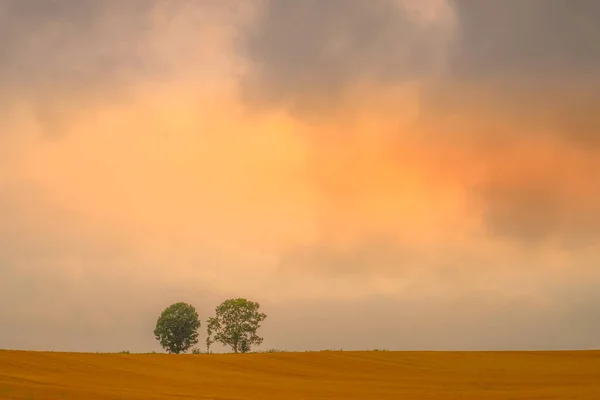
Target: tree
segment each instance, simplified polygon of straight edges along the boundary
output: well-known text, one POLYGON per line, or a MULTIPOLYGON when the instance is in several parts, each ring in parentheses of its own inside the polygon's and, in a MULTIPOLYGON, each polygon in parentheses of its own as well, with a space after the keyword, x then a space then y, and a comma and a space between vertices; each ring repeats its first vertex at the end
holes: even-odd
POLYGON ((207 320, 207 332, 208 336, 206 340, 207 351, 212 343, 218 342, 225 346, 231 347, 235 353, 241 352, 246 353, 250 351, 253 345, 260 345, 264 339, 257 335, 257 330, 261 327, 261 322, 266 319, 266 314, 259 312, 260 305, 255 302, 249 301, 243 298, 227 299, 215 309, 215 317, 212 317, 207 320))
POLYGON ((198 343, 198 330, 201 324, 196 309, 190 304, 179 302, 171 305, 163 310, 157 321, 154 335, 164 349, 170 353, 177 354, 185 352, 193 346, 198 343))

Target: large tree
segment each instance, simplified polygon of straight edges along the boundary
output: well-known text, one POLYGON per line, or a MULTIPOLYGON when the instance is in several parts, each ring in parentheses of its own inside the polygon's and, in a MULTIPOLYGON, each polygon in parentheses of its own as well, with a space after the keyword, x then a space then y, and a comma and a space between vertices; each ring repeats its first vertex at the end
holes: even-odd
POLYGON ((206 342, 208 351, 212 343, 217 342, 229 347, 236 353, 240 352, 244 353, 249 352, 254 345, 260 345, 264 339, 257 335, 257 330, 261 327, 261 322, 266 319, 266 314, 259 312, 260 305, 256 303, 243 298, 227 299, 215 309, 215 316, 207 319, 207 332, 208 334, 206 342))
POLYGON ((167 352, 175 354, 184 353, 193 346, 198 343, 198 330, 201 324, 196 309, 190 304, 179 302, 171 305, 163 310, 157 321, 154 335, 161 345, 167 352))

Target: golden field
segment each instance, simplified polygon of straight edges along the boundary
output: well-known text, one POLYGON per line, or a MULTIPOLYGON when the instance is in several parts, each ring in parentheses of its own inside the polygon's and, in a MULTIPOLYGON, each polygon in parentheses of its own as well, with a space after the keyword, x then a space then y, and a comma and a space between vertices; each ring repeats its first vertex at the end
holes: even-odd
POLYGON ((52 399, 220 399, 379 399, 478 399, 545 399, 600 399, 600 351, 560 352, 452 352, 324 351, 320 352, 199 355, 60 353, 53 352, 0 351, 0 398, 37 400, 52 399))

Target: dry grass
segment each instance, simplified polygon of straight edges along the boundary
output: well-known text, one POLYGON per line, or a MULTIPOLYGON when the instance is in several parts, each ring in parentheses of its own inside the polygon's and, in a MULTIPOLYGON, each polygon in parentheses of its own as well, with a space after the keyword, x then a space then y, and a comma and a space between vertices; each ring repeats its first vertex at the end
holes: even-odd
POLYGON ((600 400, 600 352, 396 352, 386 351, 352 352, 273 353, 234 355, 95 354, 7 351, 0 351, 0 398, 41 400, 48 399, 223 399, 283 399, 458 399, 462 400, 513 399, 583 399, 600 400))

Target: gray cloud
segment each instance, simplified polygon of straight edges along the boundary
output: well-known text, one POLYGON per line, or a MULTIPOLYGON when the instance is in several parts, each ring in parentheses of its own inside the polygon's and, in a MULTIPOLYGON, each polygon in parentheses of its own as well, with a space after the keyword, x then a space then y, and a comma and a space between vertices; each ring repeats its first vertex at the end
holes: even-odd
POLYGON ((600 30, 596 22, 600 17, 600 5, 593 0, 574 2, 566 0, 503 1, 487 0, 476 2, 465 0, 452 0, 448 2, 452 12, 426 24, 416 19, 409 9, 399 6, 399 1, 383 0, 366 3, 360 1, 292 2, 281 0, 268 0, 257 24, 244 39, 243 48, 252 65, 245 87, 248 100, 254 107, 257 100, 267 104, 288 107, 304 116, 308 112, 327 110, 339 104, 348 88, 361 80, 379 85, 392 85, 408 80, 428 80, 435 77, 444 79, 513 78, 523 83, 534 78, 547 83, 576 75, 597 79, 597 70, 600 64, 600 30))
POLYGON ((152 23, 151 13, 157 1, 132 1, 127 3, 112 1, 100 2, 89 0, 76 1, 70 0, 43 1, 31 0, 11 0, 2 2, 4 24, 0 24, 0 57, 3 61, 0 65, 0 81, 4 87, 13 85, 19 89, 50 86, 54 89, 82 90, 82 85, 91 85, 98 89, 101 85, 126 83, 127 72, 133 71, 137 77, 148 66, 157 67, 149 59, 148 49, 144 40, 152 23))
MULTIPOLYGON (((468 112, 474 106, 480 110, 501 117, 511 125, 512 132, 503 131, 499 134, 512 139, 542 132, 547 136, 555 135, 575 145, 584 147, 600 145, 600 121, 598 117, 600 109, 600 29, 596 22, 600 17, 600 4, 592 0, 575 2, 564 0, 502 1, 486 0, 474 2, 467 0, 450 0, 456 19, 456 39, 447 64, 446 80, 451 83, 451 89, 433 88, 429 99, 439 104, 435 112, 468 112)), ((491 132, 477 132, 482 136, 494 134, 491 132)))
POLYGON ((262 105, 290 106, 296 113, 303 115, 336 106, 350 85, 364 80, 370 83, 383 84, 427 75, 435 71, 440 61, 440 43, 443 39, 442 30, 436 26, 424 26, 395 0, 378 0, 367 3, 359 0, 300 1, 268 0, 258 22, 243 40, 242 51, 253 67, 244 83, 245 95, 251 106, 262 105))
POLYGON ((147 77, 164 73, 145 40, 152 23, 151 13, 157 1, 133 1, 124 3, 110 0, 105 2, 89 0, 76 1, 70 0, 41 1, 35 0, 6 0, 0 3, 0 61, 0 103, 8 106, 23 103, 28 105, 47 136, 57 138, 68 126, 68 113, 91 105, 115 100, 116 96, 122 96, 136 79, 143 75, 147 77))
MULTIPOLYGON (((18 107, 25 107, 36 117, 36 121, 48 137, 55 138, 69 129, 73 113, 103 105, 127 104, 140 84, 163 82, 175 76, 184 65, 192 66, 196 56, 202 52, 206 38, 207 21, 219 19, 209 3, 204 3, 202 7, 187 1, 167 2, 160 0, 105 1, 83 0, 5 0, 0 2, 0 104, 4 110, 0 114, 0 124, 18 107)), ((11 130, 4 128, 2 134, 11 130)))
POLYGON ((575 2, 567 0, 533 0, 529 1, 509 0, 502 1, 490 0, 475 1, 465 0, 449 0, 456 12, 458 36, 456 48, 452 55, 450 64, 457 75, 472 78, 495 78, 499 76, 511 76, 533 78, 541 76, 562 77, 566 74, 591 74, 597 76, 600 65, 600 29, 597 22, 600 17, 600 3, 593 0, 584 0, 575 2))

